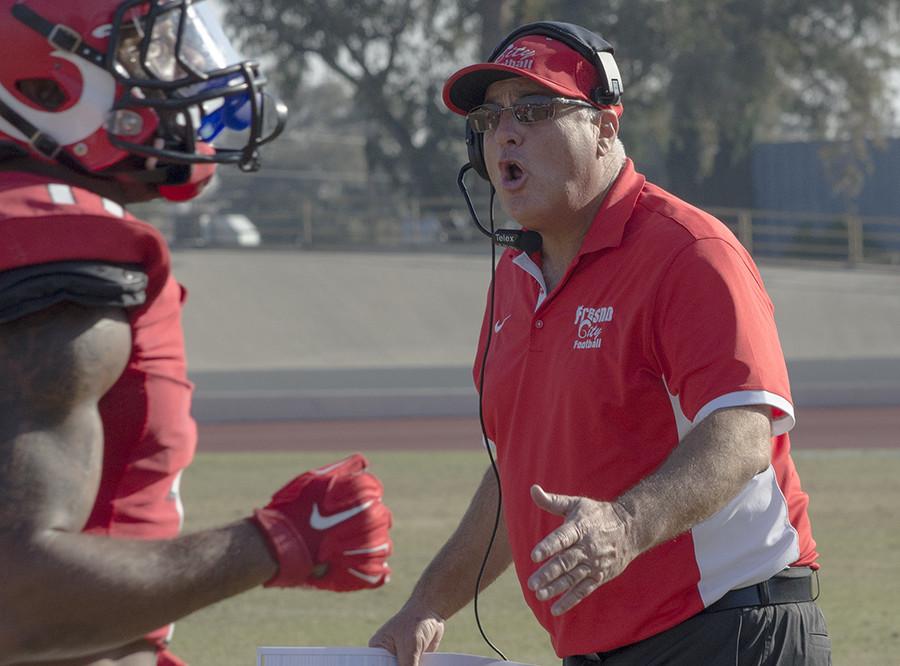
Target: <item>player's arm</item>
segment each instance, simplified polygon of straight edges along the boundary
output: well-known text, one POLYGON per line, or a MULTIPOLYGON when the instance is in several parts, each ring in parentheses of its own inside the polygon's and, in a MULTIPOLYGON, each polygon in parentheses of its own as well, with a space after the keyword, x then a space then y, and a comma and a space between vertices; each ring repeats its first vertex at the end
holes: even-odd
POLYGON ((535 546, 531 559, 542 564, 527 581, 540 601, 563 595, 550 607, 554 614, 564 613, 604 583, 619 575, 638 554, 675 537, 716 513, 738 494, 755 475, 765 470, 769 464, 771 443, 770 407, 747 406, 724 409, 713 412, 688 433, 659 468, 611 503, 588 498, 548 493, 535 485, 531 492, 538 507, 564 517, 564 523, 535 546))
MULTIPOLYGON (((476 581, 489 541, 497 510, 498 492, 497 483, 492 469, 488 469, 458 527, 421 575, 410 597, 401 610, 379 629, 370 640, 369 646, 386 648, 397 656, 399 666, 416 666, 423 652, 436 650, 443 634, 445 620, 467 605, 474 597, 476 581)), ((505 524, 502 516, 482 581, 482 589, 491 583, 510 565, 512 558, 505 524)))
POLYGON ((381 483, 366 473, 361 455, 298 477, 275 495, 271 503, 248 520, 166 541, 127 541, 80 533, 94 502, 102 469, 103 435, 97 403, 119 376, 131 352, 130 328, 122 310, 62 304, 0 326, 0 569, 4 576, 0 590, 0 664, 40 661, 92 654, 127 643, 186 614, 263 583, 281 586, 308 584, 342 590, 381 585, 389 572, 383 560, 391 551, 386 535, 391 515, 381 503, 381 483), (326 515, 354 509, 344 520, 316 529, 310 527, 310 509, 315 501, 326 515), (315 564, 326 570, 320 580, 312 577, 315 564))
POLYGON ((0 664, 88 654, 132 640, 198 608, 266 581, 278 568, 260 532, 248 521, 173 541, 131 542, 79 534, 96 497, 102 467, 103 433, 97 403, 119 376, 130 354, 130 329, 123 310, 60 305, 0 326, 0 568, 5 574, 0 590, 0 664))

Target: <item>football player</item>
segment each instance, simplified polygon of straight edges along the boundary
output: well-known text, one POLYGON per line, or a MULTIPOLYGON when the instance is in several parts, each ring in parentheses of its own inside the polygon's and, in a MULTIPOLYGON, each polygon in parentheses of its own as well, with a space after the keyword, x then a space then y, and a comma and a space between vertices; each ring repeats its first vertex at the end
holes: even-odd
POLYGON ((279 135, 287 109, 267 92, 258 64, 241 57, 229 43, 208 3, 198 0, 0 0, 0 335, 0 664, 35 663, 136 666, 181 663, 165 649, 173 621, 205 606, 257 586, 308 586, 338 591, 378 587, 387 581, 391 515, 382 501, 382 486, 360 455, 302 474, 276 493, 268 505, 231 524, 183 536, 179 480, 194 455, 196 437, 180 319, 186 293, 171 274, 169 252, 159 231, 128 214, 127 204, 158 197, 181 202, 199 195, 219 164, 233 164, 246 171, 258 169, 260 147, 279 135))

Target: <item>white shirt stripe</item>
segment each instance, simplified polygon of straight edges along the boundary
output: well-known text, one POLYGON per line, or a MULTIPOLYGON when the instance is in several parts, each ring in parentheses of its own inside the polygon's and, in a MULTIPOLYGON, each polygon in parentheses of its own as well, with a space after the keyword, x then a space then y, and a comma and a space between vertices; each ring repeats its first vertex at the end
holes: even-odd
POLYGON ((522 252, 512 261, 515 265, 524 270, 537 282, 540 288, 537 301, 535 307, 535 312, 545 300, 547 293, 546 284, 541 270, 526 252, 522 252))
POLYGON ((777 483, 774 468, 770 465, 765 471, 755 476, 733 500, 710 518, 694 526, 691 531, 696 561, 700 572, 698 590, 705 606, 712 604, 730 590, 749 586, 766 580, 796 561, 799 556, 799 536, 789 519, 786 499, 777 483))
POLYGON ((781 396, 764 390, 757 390, 737 391, 725 394, 710 401, 699 410, 693 421, 689 420, 684 413, 681 407, 679 397, 671 394, 666 385, 666 391, 669 396, 678 431, 679 441, 696 425, 713 412, 719 409, 733 407, 767 405, 778 409, 783 413, 772 421, 772 433, 773 437, 789 432, 795 426, 794 406, 781 396))
POLYGON ((102 198, 102 203, 105 210, 111 214, 118 217, 124 217, 124 208, 119 204, 113 201, 106 198, 102 198))
POLYGON ((61 205, 71 205, 75 203, 74 193, 69 185, 53 183, 47 185, 49 197, 53 203, 61 205))
MULTIPOLYGON (((705 606, 709 606, 730 590, 752 585, 767 580, 799 558, 799 535, 790 522, 786 500, 778 484, 773 467, 769 465, 767 469, 753 478, 723 509, 691 529, 695 558, 700 574, 698 590, 705 606)), ((684 414, 678 397, 671 394, 666 387, 671 403, 680 441, 707 416, 718 409, 741 406, 769 405, 782 411, 783 415, 772 422, 772 437, 789 431, 795 423, 793 406, 781 396, 765 391, 737 391, 717 397, 702 407, 692 421, 684 414)))

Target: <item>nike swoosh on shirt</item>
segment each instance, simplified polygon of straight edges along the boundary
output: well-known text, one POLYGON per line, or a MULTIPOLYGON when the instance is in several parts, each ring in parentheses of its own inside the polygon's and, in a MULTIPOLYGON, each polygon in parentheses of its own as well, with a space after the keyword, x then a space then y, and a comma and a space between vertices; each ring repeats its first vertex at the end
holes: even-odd
POLYGON ((507 320, 512 316, 508 314, 502 321, 498 320, 494 325, 494 332, 499 333, 505 324, 507 320))
POLYGON ((351 518, 365 510, 375 502, 375 500, 369 500, 369 501, 346 510, 329 516, 324 516, 320 514, 318 504, 314 503, 309 522, 312 528, 320 531, 329 529, 351 518))

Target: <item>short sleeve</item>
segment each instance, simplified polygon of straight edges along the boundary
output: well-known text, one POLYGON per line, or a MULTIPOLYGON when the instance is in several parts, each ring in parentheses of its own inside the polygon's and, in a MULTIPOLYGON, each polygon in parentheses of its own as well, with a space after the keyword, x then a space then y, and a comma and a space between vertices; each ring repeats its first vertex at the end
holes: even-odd
POLYGON ((773 408, 773 437, 793 428, 794 419, 787 371, 774 319, 774 310, 758 272, 747 254, 723 239, 708 238, 694 241, 677 255, 664 275, 656 296, 652 327, 652 347, 660 365, 673 405, 689 423, 697 423, 718 408, 767 404, 773 408))

